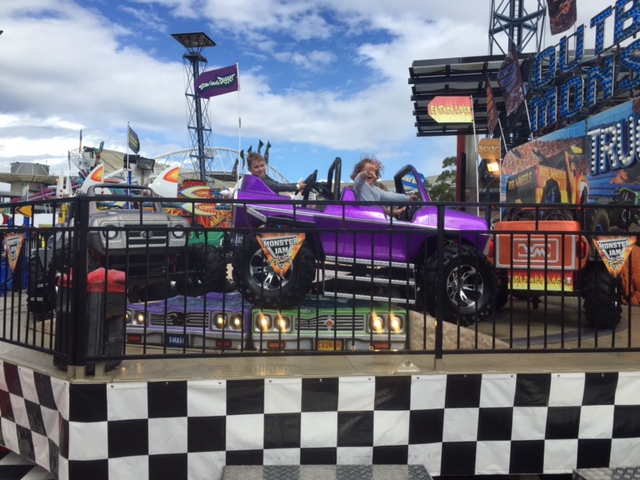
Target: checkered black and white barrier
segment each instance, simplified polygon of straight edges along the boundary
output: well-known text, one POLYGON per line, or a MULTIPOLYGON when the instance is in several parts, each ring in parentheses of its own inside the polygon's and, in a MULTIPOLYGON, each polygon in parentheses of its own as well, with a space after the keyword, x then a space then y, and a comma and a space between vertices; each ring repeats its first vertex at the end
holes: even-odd
POLYGON ((262 379, 100 383, 71 383, 4 362, 0 371, 1 443, 54 473, 60 479, 159 479, 218 478, 224 465, 288 465, 423 464, 431 475, 538 474, 569 473, 578 468, 626 467, 639 464, 640 443, 640 372, 536 374, 443 374, 318 378, 266 378, 262 379))

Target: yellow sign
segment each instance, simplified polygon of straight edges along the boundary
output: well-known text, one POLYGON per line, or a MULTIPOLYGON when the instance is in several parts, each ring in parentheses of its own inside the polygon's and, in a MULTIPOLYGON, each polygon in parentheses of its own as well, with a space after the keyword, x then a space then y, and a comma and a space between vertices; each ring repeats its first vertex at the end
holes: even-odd
POLYGON ((478 153, 481 158, 488 161, 493 162, 498 162, 501 157, 501 141, 499 138, 495 138, 489 139, 485 138, 480 140, 478 144, 478 153))
POLYGON ((24 205, 22 206, 16 207, 15 211, 17 212, 15 213, 31 218, 33 215, 33 209, 32 205, 24 205))
POLYGON ((636 236, 601 236, 595 237, 594 241, 596 248, 604 262, 608 270, 613 277, 617 277, 621 271, 633 248, 636 242, 636 236))
POLYGON ((287 272, 291 266, 298 252, 301 247, 305 237, 305 233, 275 233, 265 234, 258 235, 258 241, 266 257, 269 261, 275 273, 282 278, 287 272))
POLYGON ((10 268, 13 273, 18 261, 24 239, 24 234, 6 234, 5 237, 5 247, 10 268))
POLYGON ((574 292, 574 283, 573 272, 565 272, 563 281, 562 273, 558 271, 547 271, 546 277, 544 271, 532 270, 528 276, 526 270, 514 270, 511 276, 511 289, 516 290, 545 291, 566 292, 574 292))

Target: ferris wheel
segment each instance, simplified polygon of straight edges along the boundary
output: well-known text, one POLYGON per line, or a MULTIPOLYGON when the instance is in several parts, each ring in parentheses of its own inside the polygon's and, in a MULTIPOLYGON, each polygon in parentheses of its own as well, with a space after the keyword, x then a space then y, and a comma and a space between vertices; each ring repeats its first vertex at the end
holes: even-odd
MULTIPOLYGON (((236 160, 239 157, 238 150, 221 147, 208 147, 205 151, 208 160, 205 170, 208 178, 212 179, 221 178, 227 178, 236 174, 233 171, 236 160)), ((181 176, 198 178, 199 166, 196 149, 185 149, 166 153, 155 157, 156 163, 156 173, 163 168, 167 166, 180 166, 181 176)), ((267 164, 268 175, 279 182, 289 183, 287 179, 271 165, 267 164)), ((237 172, 240 176, 246 172, 242 165, 239 165, 237 172)))

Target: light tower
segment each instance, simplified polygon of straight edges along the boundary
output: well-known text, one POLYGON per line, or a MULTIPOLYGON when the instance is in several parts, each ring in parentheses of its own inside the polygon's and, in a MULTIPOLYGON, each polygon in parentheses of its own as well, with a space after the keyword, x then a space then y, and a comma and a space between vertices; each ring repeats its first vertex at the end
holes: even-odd
POLYGON ((497 46, 501 53, 507 55, 511 41, 516 45, 518 52, 522 52, 532 39, 536 42, 535 51, 539 51, 542 37, 539 33, 544 30, 544 21, 546 14, 546 0, 491 0, 491 15, 489 29, 489 54, 494 55, 493 46, 497 46), (542 27, 538 28, 542 20, 542 27))
POLYGON ((188 129, 191 140, 191 157, 195 171, 199 172, 199 178, 207 181, 207 171, 212 171, 213 156, 209 147, 209 139, 211 132, 211 126, 208 111, 208 99, 202 99, 195 91, 195 82, 206 65, 208 60, 201 53, 204 48, 216 46, 215 42, 204 33, 194 33, 172 34, 173 38, 186 48, 187 52, 183 56, 186 75, 186 86, 185 95, 187 100, 188 114, 188 129))

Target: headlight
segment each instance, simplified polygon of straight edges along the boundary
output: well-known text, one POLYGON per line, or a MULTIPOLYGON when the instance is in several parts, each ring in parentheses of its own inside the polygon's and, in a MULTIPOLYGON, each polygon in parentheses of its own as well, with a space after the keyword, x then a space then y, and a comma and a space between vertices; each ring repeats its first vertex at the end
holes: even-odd
POLYGON ((130 325, 144 325, 145 319, 144 313, 137 311, 127 310, 125 317, 126 323, 130 325))
POLYGON ((404 323, 403 318, 392 313, 390 313, 389 316, 389 329, 393 332, 395 333, 402 332, 404 328, 404 323))
POLYGON ((291 323, 289 317, 284 317, 280 314, 278 314, 276 326, 279 331, 282 332, 286 332, 290 331, 290 327, 291 323))
POLYGON ((271 330, 272 324, 272 320, 270 316, 263 313, 264 312, 260 312, 256 314, 255 321, 255 325, 257 330, 263 331, 267 331, 271 330))
POLYGON ((369 323, 370 329, 374 332, 382 332, 385 328, 385 321, 383 317, 373 312, 369 316, 369 323))
POLYGON ((227 323, 227 319, 226 315, 219 313, 214 315, 214 327, 220 329, 220 330, 224 329, 227 323))
POLYGON ((175 230, 172 231, 173 236, 176 238, 181 239, 185 237, 186 236, 186 232, 182 226, 178 226, 175 230))
POLYGON ((233 314, 231 318, 230 326, 229 326, 231 330, 241 331, 243 328, 243 318, 241 314, 233 314))
MULTIPOLYGON (((103 233, 104 237, 110 240, 115 240, 118 235, 118 234, 117 230, 109 230, 111 229, 103 231, 103 233)), ((115 228, 115 226, 111 225, 104 225, 104 227, 110 228, 115 228)))

